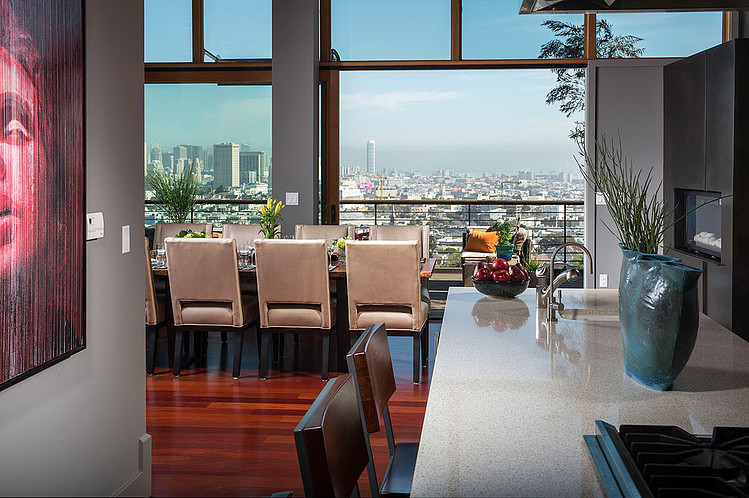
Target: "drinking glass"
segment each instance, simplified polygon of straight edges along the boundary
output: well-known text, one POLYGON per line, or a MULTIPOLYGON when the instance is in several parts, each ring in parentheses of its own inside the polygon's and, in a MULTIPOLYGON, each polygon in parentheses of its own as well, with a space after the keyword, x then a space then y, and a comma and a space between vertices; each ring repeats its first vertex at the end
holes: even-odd
POLYGON ((161 266, 166 266, 166 250, 163 244, 159 243, 155 244, 157 256, 156 257, 157 263, 161 266))
POLYGON ((250 265, 249 264, 249 252, 247 248, 246 247, 239 250, 239 264, 240 268, 245 268, 250 265))
POLYGON ((247 249, 248 247, 249 259, 249 265, 252 266, 255 262, 255 250, 254 246, 248 244, 247 249))

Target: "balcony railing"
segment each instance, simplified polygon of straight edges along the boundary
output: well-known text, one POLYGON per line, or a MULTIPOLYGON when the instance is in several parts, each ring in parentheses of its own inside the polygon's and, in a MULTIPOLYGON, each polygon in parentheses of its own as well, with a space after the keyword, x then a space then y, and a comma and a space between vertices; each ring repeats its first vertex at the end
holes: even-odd
MULTIPOLYGON (((517 222, 526 229, 533 243, 533 253, 531 258, 536 257, 543 261, 550 257, 554 249, 563 242, 584 241, 584 202, 580 200, 541 201, 531 200, 465 200, 461 201, 445 200, 341 200, 340 223, 361 226, 378 225, 430 224, 430 252, 439 258, 441 266, 459 266, 464 234, 468 226, 479 226, 488 227, 498 220, 517 222)), ((564 262, 575 265, 582 262, 582 253, 563 251, 564 262)))
MULTIPOLYGON (((197 200, 189 218, 189 223, 212 223, 215 229, 221 229, 224 223, 241 224, 255 224, 259 222, 260 218, 257 211, 259 205, 265 203, 266 200, 230 199, 197 200)), ((153 200, 145 200, 145 224, 147 228, 153 227, 155 223, 167 221, 164 212, 157 207, 158 202, 153 200)))
MULTIPOLYGON (((572 241, 583 242, 584 234, 584 203, 580 200, 545 200, 541 201, 503 200, 461 200, 341 200, 340 205, 340 223, 365 228, 370 225, 430 225, 430 252, 440 258, 440 266, 459 266, 464 234, 469 226, 487 227, 498 220, 519 221, 520 225, 525 227, 533 243, 533 256, 545 261, 559 244, 572 241)), ((212 223, 215 229, 220 229, 224 223, 258 223, 257 206, 265 202, 261 200, 198 200, 190 217, 190 223, 212 223)), ((148 199, 145 203, 146 227, 152 227, 156 222, 165 221, 164 215, 155 205, 155 201, 148 199)), ((582 265, 582 253, 565 251, 561 254, 565 263, 576 265, 582 265)))

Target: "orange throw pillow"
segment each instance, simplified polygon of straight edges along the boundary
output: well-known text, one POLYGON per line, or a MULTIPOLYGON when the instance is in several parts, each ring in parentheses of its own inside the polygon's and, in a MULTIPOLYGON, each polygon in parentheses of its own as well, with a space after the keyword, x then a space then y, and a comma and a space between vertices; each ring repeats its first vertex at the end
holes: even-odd
POLYGON ((475 230, 472 230, 469 235, 464 251, 481 252, 488 252, 495 253, 495 246, 499 243, 499 238, 497 232, 487 232, 475 230))

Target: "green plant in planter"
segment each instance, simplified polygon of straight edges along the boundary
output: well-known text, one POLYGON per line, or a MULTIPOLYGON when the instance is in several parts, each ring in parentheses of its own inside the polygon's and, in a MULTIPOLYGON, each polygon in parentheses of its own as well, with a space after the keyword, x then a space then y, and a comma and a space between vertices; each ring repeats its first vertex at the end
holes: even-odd
POLYGON ((268 239, 276 238, 280 233, 280 227, 283 219, 279 213, 284 206, 280 200, 277 201, 271 198, 269 198, 266 203, 259 207, 258 212, 261 218, 260 223, 261 233, 268 239))
POLYGON ((536 271, 540 265, 540 263, 537 258, 532 260, 524 262, 524 265, 526 269, 529 273, 534 273, 534 275, 536 271))
POLYGON ((496 221, 492 227, 492 230, 497 232, 499 239, 498 245, 510 245, 512 242, 512 234, 514 226, 511 222, 507 221, 502 222, 496 221))
POLYGON ((197 199, 199 180, 197 175, 193 173, 193 168, 191 166, 184 169, 181 175, 172 175, 164 173, 154 172, 147 175, 146 184, 154 193, 160 207, 165 213, 169 221, 176 223, 184 223, 190 214, 197 199))
POLYGON ((621 327, 624 369, 628 376, 649 388, 660 390, 668 389, 686 364, 695 344, 699 321, 696 285, 702 269, 681 263, 679 259, 657 254, 665 231, 675 224, 673 208, 669 207, 668 201, 657 199, 663 183, 658 184, 651 192, 653 168, 645 174, 641 171, 635 172, 631 162, 622 152, 621 139, 614 145, 603 136, 595 145, 594 159, 587 155, 582 144, 578 142, 587 169, 578 162, 581 172, 589 186, 602 194, 615 225, 616 231, 605 225, 619 242, 623 255, 618 295, 619 320, 621 327))

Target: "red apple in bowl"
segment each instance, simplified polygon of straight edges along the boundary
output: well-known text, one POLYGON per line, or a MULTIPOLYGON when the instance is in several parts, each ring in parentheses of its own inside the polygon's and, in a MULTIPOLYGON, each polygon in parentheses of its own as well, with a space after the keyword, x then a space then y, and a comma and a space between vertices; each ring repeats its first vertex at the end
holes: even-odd
POLYGON ((515 265, 514 265, 509 268, 510 280, 514 282, 518 282, 522 281, 526 278, 525 277, 522 271, 515 265))
POLYGON ((492 280, 492 273, 489 269, 485 268, 480 268, 475 277, 479 280, 492 280))
POLYGON ((494 272, 502 270, 508 270, 509 266, 508 262, 504 259, 500 258, 497 258, 492 262, 491 267, 494 272))
POLYGON ((511 275, 509 271, 507 270, 500 270, 493 272, 492 277, 493 281, 498 282, 506 282, 511 280, 511 275))

